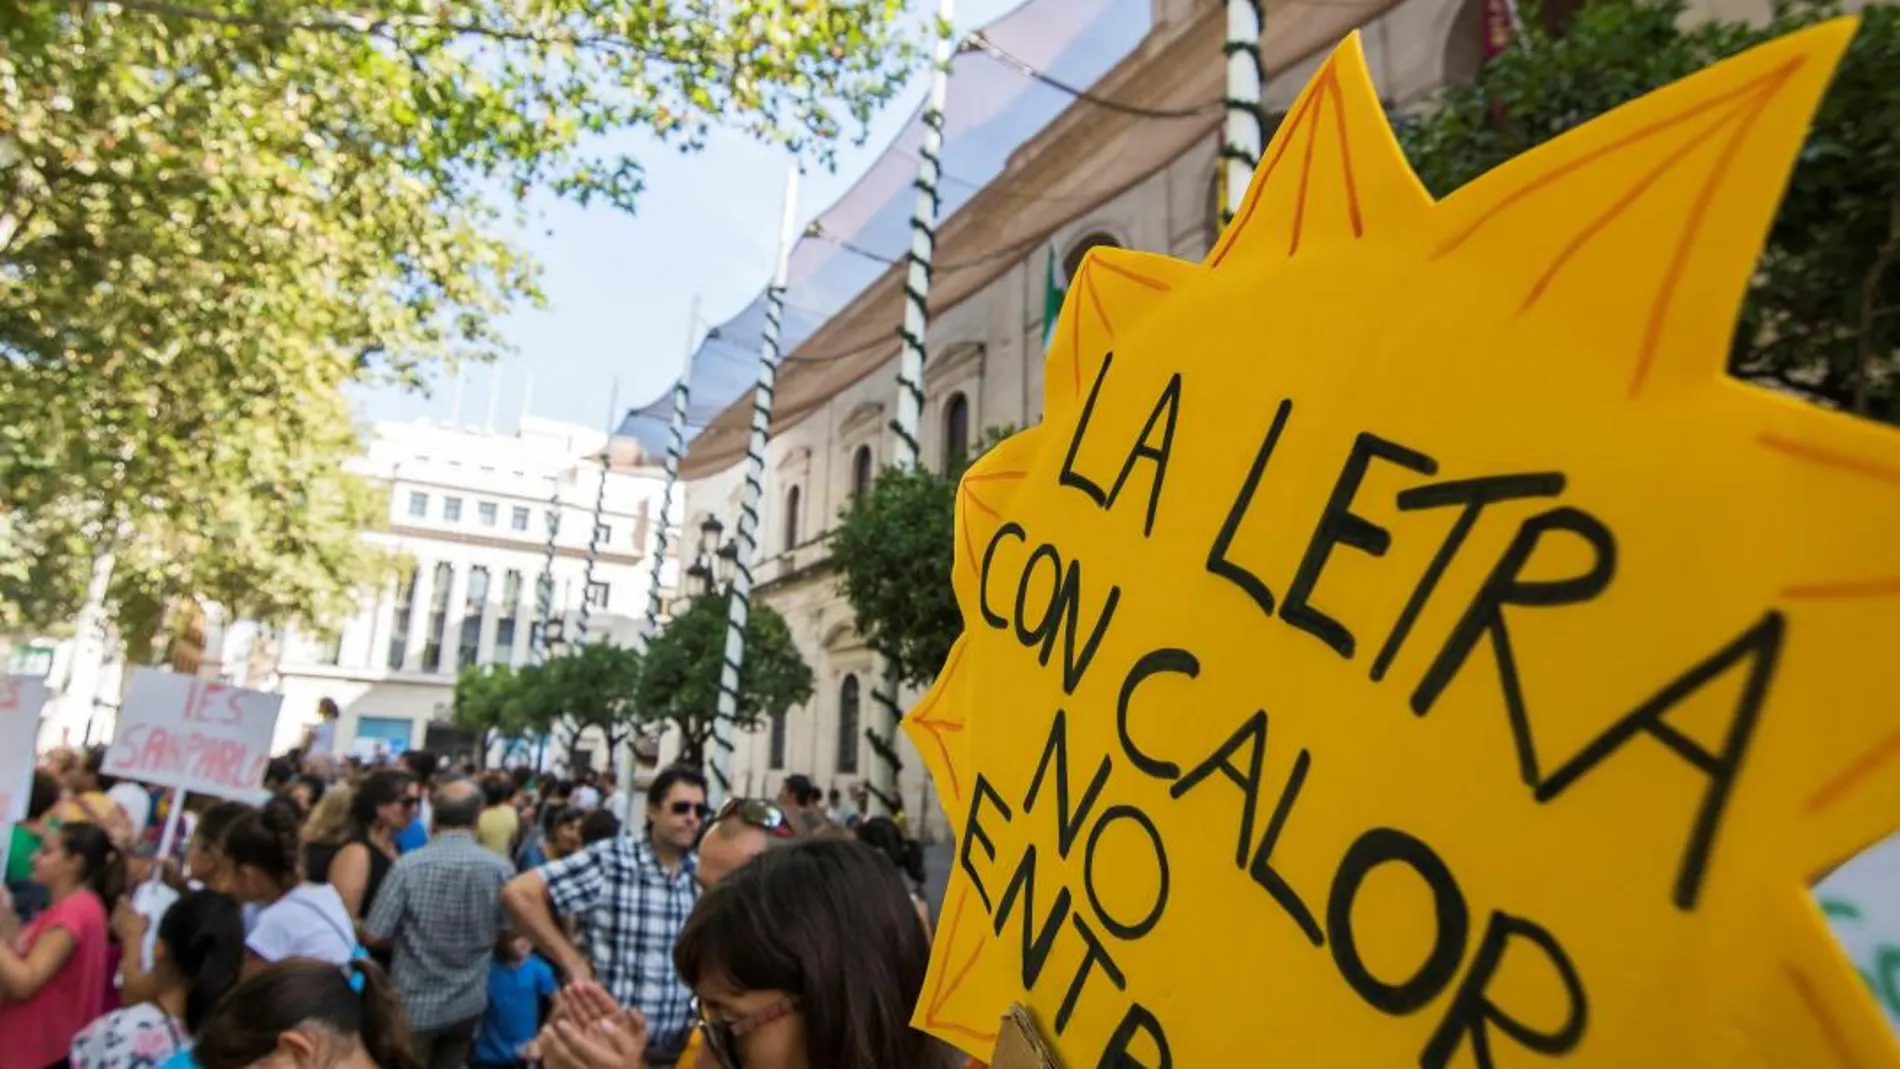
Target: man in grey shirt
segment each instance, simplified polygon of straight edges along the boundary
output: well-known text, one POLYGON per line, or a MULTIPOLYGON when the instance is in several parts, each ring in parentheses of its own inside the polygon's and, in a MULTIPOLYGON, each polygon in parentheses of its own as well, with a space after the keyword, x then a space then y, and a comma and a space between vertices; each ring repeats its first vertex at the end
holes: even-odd
POLYGON ((507 927, 499 896, 514 869, 480 844, 473 835, 484 803, 483 791, 471 780, 455 779, 439 784, 432 798, 433 836, 427 844, 397 859, 378 894, 365 927, 371 943, 394 946, 393 979, 406 1008, 418 1055, 424 1069, 460 1069, 467 1061, 473 1039, 486 1007, 488 968, 499 934, 507 927))

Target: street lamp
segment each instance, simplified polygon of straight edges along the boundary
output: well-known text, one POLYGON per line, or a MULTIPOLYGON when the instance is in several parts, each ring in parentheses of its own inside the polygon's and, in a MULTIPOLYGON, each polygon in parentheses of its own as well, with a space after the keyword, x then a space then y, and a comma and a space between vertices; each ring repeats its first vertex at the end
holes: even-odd
POLYGON ((548 620, 544 633, 544 643, 549 656, 557 658, 565 655, 568 645, 564 632, 565 622, 564 618, 556 617, 548 620))
POLYGON ((730 581, 732 566, 736 561, 736 541, 721 542, 725 525, 715 517, 709 516, 700 525, 700 539, 693 564, 686 571, 686 577, 690 580, 689 595, 695 598, 707 597, 724 589, 730 581))

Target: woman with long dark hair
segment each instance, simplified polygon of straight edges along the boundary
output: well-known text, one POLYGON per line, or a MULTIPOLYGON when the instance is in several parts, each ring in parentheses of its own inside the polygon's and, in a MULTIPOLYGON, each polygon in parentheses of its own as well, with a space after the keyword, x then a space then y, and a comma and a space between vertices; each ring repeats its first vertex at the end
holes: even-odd
POLYGON ((50 906, 22 930, 9 901, 0 912, 0 1069, 40 1069, 65 1063, 73 1036, 108 1008, 111 937, 108 930, 108 909, 125 892, 125 860, 121 849, 100 826, 78 822, 65 824, 44 841, 34 860, 33 879, 47 890, 50 906))
POLYGON ((243 815, 227 829, 221 847, 225 876, 224 884, 238 900, 262 906, 247 936, 247 970, 292 957, 312 958, 340 966, 352 959, 358 946, 355 928, 340 896, 330 885, 306 882, 303 871, 300 815, 290 800, 276 797, 259 810, 243 815))
POLYGON ((237 983, 245 956, 245 933, 239 906, 230 896, 210 891, 191 891, 170 905, 158 927, 151 978, 152 997, 102 1017, 80 1032, 71 1043, 71 1069, 144 1069, 165 1064, 203 1024, 212 1007, 237 983))
POLYGON ((857 840, 885 855, 909 882, 909 893, 928 942, 932 938, 933 928, 930 910, 924 887, 926 880, 922 848, 917 842, 906 837, 895 821, 887 817, 878 816, 860 823, 855 830, 857 840))
POLYGON ((411 791, 413 777, 399 771, 373 772, 358 785, 350 807, 352 831, 329 865, 328 880, 340 895, 351 917, 359 921, 367 917, 383 882, 398 854, 394 836, 413 820, 419 800, 411 791))
MULTIPOLYGON (((963 1064, 961 1057, 909 1026, 924 980, 930 953, 901 876, 881 854, 853 840, 806 840, 758 855, 702 895, 673 948, 674 967, 699 998, 704 1051, 698 1063, 728 1069, 932 1069, 963 1064)), ((549 1069, 615 1069, 638 1064, 645 1031, 638 1014, 587 1014, 569 998, 562 1018, 541 1037, 539 1051, 549 1069)))
POLYGON ((394 988, 381 968, 361 958, 343 968, 303 959, 271 965, 244 979, 211 1013, 197 1037, 193 1055, 199 1069, 245 1069, 266 1061, 281 1069, 420 1069, 394 988))

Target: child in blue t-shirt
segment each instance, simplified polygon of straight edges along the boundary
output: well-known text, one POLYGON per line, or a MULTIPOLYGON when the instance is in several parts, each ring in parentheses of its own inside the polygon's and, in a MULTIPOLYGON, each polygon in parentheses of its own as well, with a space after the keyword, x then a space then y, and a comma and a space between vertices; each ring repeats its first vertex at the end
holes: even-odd
POLYGON ((535 1037, 541 1025, 543 1000, 552 998, 559 989, 553 969, 543 958, 531 953, 527 939, 505 933, 499 938, 488 976, 488 1002, 470 1058, 471 1069, 500 1069, 525 1065, 519 1051, 535 1037))

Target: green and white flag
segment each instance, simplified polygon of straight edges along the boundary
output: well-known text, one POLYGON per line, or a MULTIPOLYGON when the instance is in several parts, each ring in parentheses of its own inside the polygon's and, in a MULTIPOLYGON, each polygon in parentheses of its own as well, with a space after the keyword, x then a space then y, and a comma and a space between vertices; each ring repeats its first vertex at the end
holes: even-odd
POLYGON ((1056 250, 1052 243, 1047 255, 1045 305, 1043 323, 1044 333, 1043 346, 1047 347, 1058 320, 1064 300, 1065 294, 1058 273, 1056 250))

